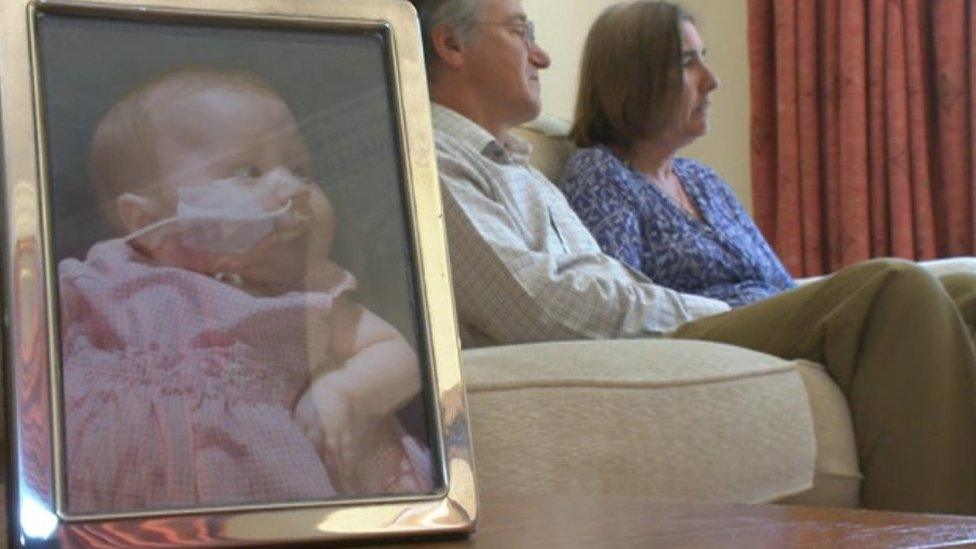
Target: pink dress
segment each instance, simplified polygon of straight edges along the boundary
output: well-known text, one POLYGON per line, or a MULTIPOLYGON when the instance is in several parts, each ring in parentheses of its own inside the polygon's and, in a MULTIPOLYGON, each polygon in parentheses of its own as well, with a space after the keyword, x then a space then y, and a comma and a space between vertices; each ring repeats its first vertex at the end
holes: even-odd
MULTIPOLYGON (((333 263, 326 266, 327 290, 258 298, 200 273, 152 264, 118 239, 94 245, 84 263, 69 258, 60 264, 61 330, 68 507, 74 513, 325 499, 339 495, 322 458, 293 419, 293 407, 310 383, 311 370, 336 362, 329 356, 332 302, 356 286, 353 276, 333 263)), ((430 455, 391 418, 385 423, 371 462, 370 478, 349 495, 364 496, 385 493, 421 493, 432 489, 430 455)))

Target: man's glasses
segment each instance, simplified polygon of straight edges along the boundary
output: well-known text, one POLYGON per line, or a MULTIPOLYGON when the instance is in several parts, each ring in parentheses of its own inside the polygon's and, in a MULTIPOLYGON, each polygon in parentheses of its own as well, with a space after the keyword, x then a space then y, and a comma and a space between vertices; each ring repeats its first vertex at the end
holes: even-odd
POLYGON ((524 22, 478 22, 477 25, 496 26, 500 26, 508 29, 514 32, 530 47, 535 44, 535 29, 533 21, 526 21, 524 22))

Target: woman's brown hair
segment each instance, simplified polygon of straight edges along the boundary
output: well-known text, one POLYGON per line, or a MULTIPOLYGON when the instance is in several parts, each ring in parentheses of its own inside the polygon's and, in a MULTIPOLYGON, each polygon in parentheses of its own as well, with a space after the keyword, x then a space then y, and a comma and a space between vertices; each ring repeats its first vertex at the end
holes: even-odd
POLYGON ((635 140, 650 137, 669 127, 680 113, 683 75, 681 60, 681 22, 694 22, 693 16, 681 7, 666 1, 638 0, 614 5, 604 11, 590 29, 582 57, 574 123, 570 134, 578 147, 590 147, 598 144, 628 150, 635 140))

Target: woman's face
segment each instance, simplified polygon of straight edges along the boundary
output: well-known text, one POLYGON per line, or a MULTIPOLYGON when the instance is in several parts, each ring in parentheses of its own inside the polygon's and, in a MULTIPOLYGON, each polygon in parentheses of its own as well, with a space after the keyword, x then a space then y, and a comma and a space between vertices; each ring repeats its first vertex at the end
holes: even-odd
POLYGON ((678 146, 684 146, 706 133, 708 125, 707 113, 710 102, 709 94, 718 87, 719 80, 705 62, 704 56, 705 52, 703 42, 694 25, 688 21, 683 21, 680 26, 682 46, 681 57, 683 76, 683 90, 680 116, 672 133, 673 137, 680 142, 678 146))

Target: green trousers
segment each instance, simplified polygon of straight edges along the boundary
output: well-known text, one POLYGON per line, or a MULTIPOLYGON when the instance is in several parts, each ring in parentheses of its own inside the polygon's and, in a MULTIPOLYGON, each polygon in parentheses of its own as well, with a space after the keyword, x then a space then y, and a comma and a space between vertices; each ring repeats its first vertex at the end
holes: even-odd
POLYGON ((976 275, 948 275, 939 280, 911 262, 886 259, 866 262, 844 269, 827 278, 785 293, 726 313, 688 323, 673 333, 674 337, 729 343, 789 359, 802 358, 822 363, 847 397, 853 419, 860 467, 863 474, 862 503, 869 508, 910 511, 976 514, 976 348, 973 337, 976 320, 976 275))

